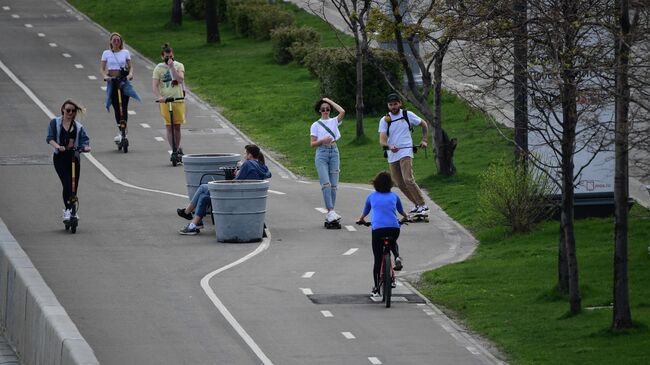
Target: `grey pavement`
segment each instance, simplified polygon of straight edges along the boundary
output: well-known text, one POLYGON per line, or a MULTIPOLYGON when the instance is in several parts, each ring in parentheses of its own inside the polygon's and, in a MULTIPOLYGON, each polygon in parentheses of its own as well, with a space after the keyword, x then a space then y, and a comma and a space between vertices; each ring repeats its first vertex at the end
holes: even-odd
MULTIPOLYGON (((0 11, 0 60, 31 93, 26 93, 6 72, 0 72, 0 113, 5 133, 0 134, 1 217, 58 298, 102 364, 380 364, 491 364, 500 362, 483 342, 449 320, 439 309, 419 296, 404 278, 415 278, 420 272, 469 257, 478 242, 432 203, 432 218, 429 224, 411 224, 403 229, 399 244, 406 264, 396 294, 409 301, 397 301, 391 310, 365 300, 371 286, 370 230, 353 226, 370 189, 369 185, 341 184, 337 208, 346 227, 338 231, 323 229, 322 199, 318 182, 297 178, 273 161, 268 162, 273 173, 266 220, 271 237, 260 244, 217 244, 211 224, 195 237, 179 236, 176 231, 186 222, 176 216, 175 209, 187 203, 183 167, 171 167, 162 123, 150 89, 151 63, 134 53, 135 85, 144 103, 130 102, 129 154, 118 153, 112 140, 116 130, 113 118, 103 107, 104 94, 99 72, 99 58, 109 35, 62 2, 42 0, 8 0, 0 11), (75 236, 64 231, 60 219, 62 206, 59 181, 51 164, 51 150, 44 142, 49 113, 56 112, 64 99, 71 97, 88 107, 81 119, 91 137, 93 152, 81 160, 80 225, 75 236), (328 304, 320 304, 315 300, 319 296, 329 298, 328 304)), ((216 111, 191 94, 188 100, 188 124, 182 129, 185 153, 240 152, 249 140, 216 111)), ((192 69, 187 69, 187 79, 191 89, 192 69)))

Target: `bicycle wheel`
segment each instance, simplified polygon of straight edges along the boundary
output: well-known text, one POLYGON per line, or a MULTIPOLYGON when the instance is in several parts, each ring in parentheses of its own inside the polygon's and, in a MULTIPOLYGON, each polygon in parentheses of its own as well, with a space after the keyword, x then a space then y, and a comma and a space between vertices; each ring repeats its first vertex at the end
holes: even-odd
POLYGON ((383 293, 384 299, 386 306, 386 308, 390 308, 391 304, 392 281, 391 268, 391 257, 388 253, 384 255, 383 270, 383 293))

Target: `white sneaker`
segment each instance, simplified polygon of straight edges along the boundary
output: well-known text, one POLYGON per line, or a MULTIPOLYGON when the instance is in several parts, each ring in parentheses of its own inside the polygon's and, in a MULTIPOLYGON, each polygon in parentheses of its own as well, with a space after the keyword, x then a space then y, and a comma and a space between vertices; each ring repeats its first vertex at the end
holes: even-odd
POLYGON ((70 220, 71 218, 71 211, 69 209, 65 209, 64 211, 63 209, 63 221, 66 222, 70 220))
POLYGON ((120 143, 122 138, 121 133, 118 133, 114 139, 114 141, 117 145, 118 144, 120 143))
POLYGON ((417 205, 415 206, 411 209, 409 213, 412 214, 417 213, 417 212, 419 208, 417 205))
POLYGON ((416 214, 425 214, 429 212, 429 209, 427 205, 417 206, 416 214))
POLYGON ((337 220, 336 215, 337 214, 333 211, 329 211, 326 215, 326 221, 329 222, 333 222, 337 220))
POLYGON ((334 220, 340 220, 342 217, 337 213, 333 210, 330 212, 333 213, 334 220))

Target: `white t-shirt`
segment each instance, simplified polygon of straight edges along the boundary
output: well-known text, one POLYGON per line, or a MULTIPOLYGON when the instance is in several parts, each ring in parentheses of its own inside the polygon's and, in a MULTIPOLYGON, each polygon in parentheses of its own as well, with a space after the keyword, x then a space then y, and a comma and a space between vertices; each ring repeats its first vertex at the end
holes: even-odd
MULTIPOLYGON (((338 126, 342 123, 336 117, 324 120, 319 120, 334 133, 334 142, 342 137, 341 136, 338 126)), ((332 135, 326 130, 316 121, 311 126, 310 131, 310 135, 316 137, 316 141, 323 139, 327 137, 332 137, 332 135)))
MULTIPOLYGON (((389 150, 387 151, 388 162, 391 163, 398 161, 402 158, 407 157, 413 157, 413 144, 411 132, 410 132, 408 123, 403 119, 402 108, 397 115, 390 113, 389 114, 392 120, 388 137, 388 145, 395 145, 400 149, 395 153, 389 150)), ((407 113, 410 124, 416 126, 420 124, 422 119, 408 110, 407 113)), ((383 117, 380 119, 378 133, 386 133, 388 129, 388 124, 383 117)))
POLYGON ((106 61, 107 70, 119 70, 122 68, 127 68, 127 60, 131 60, 131 57, 129 51, 123 48, 121 51, 115 52, 108 50, 103 51, 101 58, 101 61, 106 61))

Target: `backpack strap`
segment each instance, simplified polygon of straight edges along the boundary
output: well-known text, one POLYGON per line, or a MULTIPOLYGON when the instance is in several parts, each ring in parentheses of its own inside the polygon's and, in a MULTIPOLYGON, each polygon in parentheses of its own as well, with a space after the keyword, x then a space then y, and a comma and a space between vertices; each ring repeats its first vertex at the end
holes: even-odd
POLYGON ((404 120, 407 122, 408 126, 410 132, 413 132, 413 128, 408 117, 408 114, 406 109, 402 109, 402 115, 401 117, 394 120, 391 119, 393 118, 390 118, 390 114, 387 114, 387 115, 391 120, 387 122, 387 137, 389 137, 389 133, 391 124, 394 122, 401 121, 399 120, 404 120))
POLYGON ((331 129, 326 126, 320 119, 318 122, 320 125, 322 127, 333 137, 334 141, 336 140, 336 136, 335 135, 331 130, 331 129))

